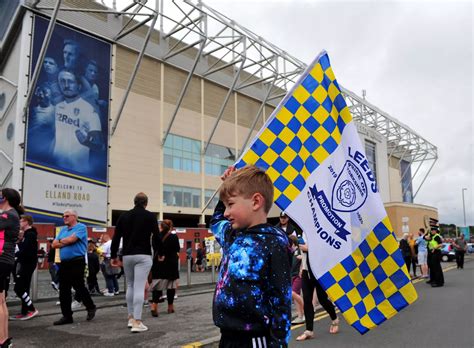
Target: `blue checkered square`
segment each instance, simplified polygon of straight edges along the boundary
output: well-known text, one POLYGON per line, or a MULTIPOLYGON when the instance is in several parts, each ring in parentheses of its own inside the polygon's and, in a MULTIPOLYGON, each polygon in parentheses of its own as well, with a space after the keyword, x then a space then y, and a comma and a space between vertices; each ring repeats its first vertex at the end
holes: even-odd
POLYGON ((355 322, 352 325, 359 333, 364 334, 369 330, 369 329, 362 325, 359 320, 355 322))
POLYGON ((346 124, 342 118, 340 118, 342 117, 338 118, 337 122, 337 126, 340 134, 342 134, 344 129, 346 125, 346 124))
POLYGON ((319 165, 319 163, 311 156, 306 159, 305 164, 306 167, 309 172, 313 172, 319 165))
POLYGON ((327 70, 330 66, 330 62, 327 53, 320 58, 319 62, 321 66, 323 71, 327 70))
POLYGON ((362 282, 356 286, 357 289, 361 297, 364 298, 370 294, 370 292, 365 282, 364 281, 362 282))
POLYGON ((308 76, 303 80, 302 85, 310 94, 312 94, 319 84, 317 80, 315 80, 309 73, 308 76))
POLYGON ((345 270, 349 273, 353 271, 353 270, 357 268, 357 265, 352 257, 353 256, 349 256, 341 262, 341 263, 345 270))
POLYGON ((314 118, 312 116, 305 121, 303 125, 310 134, 314 133, 320 126, 319 122, 314 118))
MULTIPOLYGON (((335 99, 334 102, 334 104, 338 112, 341 112, 346 106, 347 105, 342 95, 343 94, 338 94, 335 99)), ((333 83, 335 83, 334 81, 333 83)))
POLYGON ((303 190, 306 184, 306 182, 304 178, 300 175, 299 175, 294 179, 293 184, 297 189, 302 190, 303 190))
POLYGON ((304 166, 304 163, 300 156, 298 156, 294 158, 294 159, 290 164, 297 172, 301 172, 304 166))
POLYGON ((352 304, 349 299, 346 295, 344 295, 335 302, 341 311, 342 312, 344 312, 352 307, 352 304))
POLYGON ((331 81, 326 74, 325 74, 321 82, 321 85, 327 90, 329 89, 331 82, 331 81))
POLYGON ((334 132, 333 131, 336 127, 336 123, 332 117, 328 117, 323 123, 323 127, 330 133, 334 132))
POLYGON ((282 172, 287 168, 289 164, 284 160, 280 157, 279 157, 273 162, 275 163, 271 164, 273 168, 277 171, 281 173, 282 172))
POLYGON ((325 150, 329 153, 331 153, 336 149, 338 145, 335 140, 331 137, 329 137, 324 141, 322 145, 325 150))
POLYGON ((403 256, 400 250, 397 250, 391 255, 396 264, 400 267, 404 267, 403 266, 405 263, 403 256))
POLYGON ((381 287, 376 287, 371 293, 371 294, 373 297, 376 305, 378 305, 383 302, 386 298, 381 289, 379 288, 381 287))
POLYGON ((310 153, 313 153, 320 145, 316 140, 315 138, 311 137, 305 141, 303 145, 310 153))
POLYGON ((282 176, 279 176, 274 183, 274 186, 279 190, 283 192, 284 191, 285 191, 288 186, 289 186, 290 182, 282 176))
MULTIPOLYGON (((302 144, 301 140, 299 138, 295 137, 291 140, 291 141, 288 146, 297 153, 301 150, 302 144)), ((296 157, 299 158, 299 156, 296 157)))
POLYGON ((331 112, 333 103, 332 102, 328 95, 321 105, 323 106, 325 110, 329 113, 331 112))
POLYGON ((357 313, 360 319, 361 318, 367 313, 367 312, 366 308, 363 302, 358 302, 354 307, 354 308, 357 313))
POLYGON ((261 169, 266 171, 270 166, 269 164, 260 158, 256 161, 255 166, 261 169))
POLYGON ((281 121, 276 118, 274 118, 270 123, 268 126, 268 129, 274 133, 275 135, 279 135, 281 132, 285 127, 285 126, 281 121))
POLYGON ((275 201, 275 202, 282 210, 286 210, 286 209, 292 202, 292 201, 288 199, 285 195, 280 195, 275 201))
POLYGON ((383 222, 381 222, 377 224, 373 230, 376 236, 379 241, 383 241, 386 238, 391 235, 391 231, 387 229, 383 222))
POLYGON ((387 275, 386 273, 381 266, 379 266, 374 269, 373 274, 375 278, 379 284, 383 282, 386 278, 387 280, 387 275))
POLYGON ((320 283, 320 284, 324 284, 325 289, 329 288, 336 283, 336 281, 332 275, 331 276, 330 272, 328 272, 326 273, 318 279, 320 283))
POLYGON ((389 255, 385 248, 380 244, 376 246, 373 251, 374 255, 375 255, 379 262, 381 262, 386 259, 389 255))
POLYGON ((408 306, 408 303, 400 292, 397 292, 388 298, 388 300, 393 307, 398 311, 407 306, 408 306))
POLYGON ((359 265, 359 270, 360 270, 363 277, 366 278, 371 272, 370 268, 365 260, 359 265))
POLYGON ((410 281, 404 272, 400 269, 399 269, 389 277, 390 279, 398 289, 402 287, 410 281))
POLYGON ((285 104, 286 109, 292 113, 293 114, 295 114, 301 105, 298 101, 297 99, 292 96, 291 96, 285 104))
POLYGON ((275 153, 280 154, 282 153, 287 146, 281 139, 277 138, 276 138, 270 146, 270 147, 275 153))
POLYGON ((386 319, 386 317, 376 308, 374 308, 368 312, 368 315, 373 322, 377 325, 378 325, 385 321, 386 319))
POLYGON ((349 276, 348 275, 344 277, 337 283, 341 286, 341 287, 346 293, 353 289, 355 286, 353 282, 349 276))
POLYGON ((361 252, 365 259, 371 252, 371 249, 366 240, 364 240, 359 246, 359 248, 361 252))
POLYGON ((311 96, 309 96, 307 100, 303 103, 303 107, 311 114, 313 114, 319 106, 320 104, 311 96))
POLYGON ((301 127, 301 122, 295 117, 294 117, 288 122, 287 126, 290 130, 296 134, 299 130, 301 127))
POLYGON ((259 156, 263 155, 266 152, 268 148, 268 146, 259 139, 257 139, 252 145, 251 149, 259 156))

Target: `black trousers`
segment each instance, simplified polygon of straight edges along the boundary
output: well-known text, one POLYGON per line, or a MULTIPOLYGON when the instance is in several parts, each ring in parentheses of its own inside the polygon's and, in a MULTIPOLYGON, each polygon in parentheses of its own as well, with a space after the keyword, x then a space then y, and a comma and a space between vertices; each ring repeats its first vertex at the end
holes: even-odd
POLYGON ((337 318, 334 305, 329 299, 327 294, 311 272, 311 270, 302 270, 302 286, 305 318, 306 330, 313 331, 314 323, 314 316, 315 312, 312 300, 313 300, 313 293, 315 288, 318 300, 321 305, 326 311, 330 316, 333 321, 337 318))
POLYGON ((21 264, 18 272, 15 276, 15 282, 14 291, 21 300, 21 314, 25 315, 30 311, 36 310, 31 301, 30 296, 30 287, 32 276, 36 267, 36 263, 31 264, 21 264))
POLYGON ((464 262, 465 251, 461 250, 457 250, 455 251, 457 266, 457 268, 463 268, 464 262))
POLYGON ((253 336, 241 331, 237 332, 227 331, 221 330, 221 338, 219 344, 219 348, 243 348, 266 347, 270 348, 274 346, 269 338, 269 335, 262 333, 261 335, 253 336))
POLYGON ((72 314, 71 305, 72 301, 71 288, 73 288, 76 292, 77 297, 81 299, 82 302, 88 310, 93 309, 96 307, 93 302, 91 297, 85 285, 84 277, 85 265, 86 267, 84 258, 77 258, 72 260, 62 261, 59 270, 59 294, 61 309, 63 316, 67 318, 72 318, 72 314))
POLYGON ((440 250, 433 250, 435 251, 431 252, 431 256, 429 261, 430 263, 429 268, 430 266, 430 278, 431 284, 440 285, 444 285, 444 277, 441 265, 441 259, 442 255, 440 250))

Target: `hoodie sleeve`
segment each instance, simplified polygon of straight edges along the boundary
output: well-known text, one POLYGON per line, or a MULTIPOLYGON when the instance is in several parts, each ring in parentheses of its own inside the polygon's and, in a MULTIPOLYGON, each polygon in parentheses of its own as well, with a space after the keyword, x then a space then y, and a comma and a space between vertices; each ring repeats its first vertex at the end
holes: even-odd
POLYGON ((226 248, 227 243, 226 242, 226 235, 231 229, 231 224, 224 216, 225 207, 223 202, 219 201, 215 208, 215 210, 211 220, 211 230, 215 237, 217 241, 222 248, 226 248))
POLYGON ((123 216, 121 216, 117 222, 117 223, 112 240, 111 249, 111 258, 113 259, 117 258, 117 255, 120 244, 120 239, 122 238, 123 234, 123 216))
POLYGON ((37 259, 38 246, 37 243, 37 234, 36 230, 30 229, 25 232, 23 242, 19 246, 19 250, 16 255, 19 262, 36 262, 33 260, 37 259))
POLYGON ((291 274, 290 257, 287 245, 279 239, 270 252, 269 285, 269 299, 272 315, 270 329, 270 347, 288 347, 288 343, 290 338, 291 316, 291 274))

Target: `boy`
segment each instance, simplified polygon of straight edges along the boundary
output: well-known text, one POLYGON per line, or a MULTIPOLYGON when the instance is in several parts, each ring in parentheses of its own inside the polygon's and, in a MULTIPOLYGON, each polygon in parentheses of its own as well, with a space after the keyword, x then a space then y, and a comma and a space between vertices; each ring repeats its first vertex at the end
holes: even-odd
POLYGON ((222 176, 223 184, 220 191, 220 200, 216 207, 211 223, 211 229, 222 248, 222 259, 213 302, 213 318, 215 323, 221 330, 220 348, 233 347, 287 347, 290 334, 291 306, 291 280, 290 257, 287 237, 282 230, 267 224, 267 215, 273 203, 273 185, 266 173, 254 166, 249 166, 237 171, 233 167, 229 167, 222 176))

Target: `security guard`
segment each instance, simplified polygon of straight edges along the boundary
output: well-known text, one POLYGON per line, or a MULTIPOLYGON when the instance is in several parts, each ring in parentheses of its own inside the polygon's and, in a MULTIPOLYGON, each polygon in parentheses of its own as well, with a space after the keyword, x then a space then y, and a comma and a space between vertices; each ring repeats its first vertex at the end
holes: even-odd
POLYGON ((442 239, 437 228, 431 228, 431 236, 427 236, 426 238, 428 241, 429 258, 430 278, 429 282, 432 287, 442 287, 444 284, 444 277, 441 265, 441 257, 442 239))

